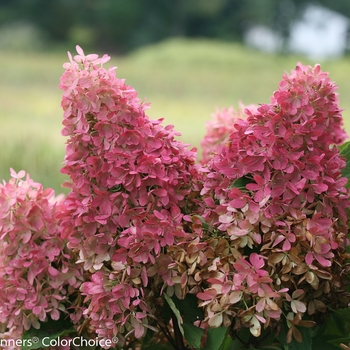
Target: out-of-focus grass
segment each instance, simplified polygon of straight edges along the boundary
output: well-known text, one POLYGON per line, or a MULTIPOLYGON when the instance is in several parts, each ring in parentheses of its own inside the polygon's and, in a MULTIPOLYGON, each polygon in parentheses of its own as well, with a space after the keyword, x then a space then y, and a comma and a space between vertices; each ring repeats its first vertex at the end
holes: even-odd
MULTIPOLYGON (((181 132, 183 141, 198 147, 205 131, 205 123, 217 107, 237 106, 240 100, 245 104, 256 103, 267 103, 273 91, 276 90, 282 74, 293 69, 299 60, 308 65, 317 63, 299 57, 264 54, 244 48, 239 45, 203 40, 198 41, 177 39, 168 41, 138 50, 126 57, 113 57, 110 64, 118 66, 117 77, 126 79, 126 83, 133 86, 139 93, 140 98, 152 103, 147 115, 155 119, 164 118, 164 124, 175 124, 175 129, 181 132)), ((17 170, 24 169, 30 173, 33 179, 42 183, 46 187, 52 187, 58 192, 62 192, 60 185, 65 177, 59 172, 64 155, 65 141, 60 135, 62 112, 60 106, 61 92, 58 88, 59 78, 63 71, 62 63, 67 61, 66 53, 0 53, 0 148, 0 178, 8 179, 10 166, 17 170)), ((321 63, 322 69, 330 72, 331 79, 339 85, 340 103, 343 110, 346 127, 350 132, 350 61, 348 57, 340 60, 321 63)))
MULTIPOLYGON (((198 147, 205 131, 205 124, 216 107, 220 108, 232 105, 237 107, 240 100, 245 104, 268 103, 272 94, 277 88, 283 74, 295 68, 297 62, 313 65, 317 63, 301 57, 266 54, 244 48, 237 44, 232 44, 203 40, 199 41, 179 40, 172 40, 137 51, 125 59, 115 63, 118 67, 117 74, 123 77, 127 77, 127 82, 137 88, 140 96, 145 97, 152 103, 148 114, 154 118, 164 117, 166 123, 171 123, 175 125, 177 130, 181 131, 184 140, 198 147)), ((350 132, 350 70, 350 58, 345 58, 341 60, 326 62, 321 62, 322 69, 330 72, 330 78, 339 85, 341 107, 345 109, 344 116, 347 128, 350 132)))
POLYGON ((23 169, 27 171, 35 181, 41 182, 46 187, 53 187, 58 193, 62 192, 60 185, 65 177, 60 173, 61 164, 64 156, 64 139, 60 136, 61 122, 60 97, 61 93, 58 88, 59 78, 63 71, 62 63, 66 61, 66 53, 59 54, 37 53, 0 52, 0 167, 0 178, 7 181, 9 177, 9 168, 13 167, 16 171, 23 169))

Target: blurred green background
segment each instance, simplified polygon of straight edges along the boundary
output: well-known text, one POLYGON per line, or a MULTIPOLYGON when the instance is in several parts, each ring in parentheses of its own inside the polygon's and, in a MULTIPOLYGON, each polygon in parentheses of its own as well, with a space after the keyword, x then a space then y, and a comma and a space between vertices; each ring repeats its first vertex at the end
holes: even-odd
MULTIPOLYGON (((88 0, 28 0, 8 1, 0 0, 0 178, 8 181, 10 166, 17 171, 23 169, 28 171, 33 179, 55 189, 57 193, 64 192, 60 185, 65 178, 60 173, 65 150, 65 139, 60 135, 62 116, 60 105, 61 92, 58 88, 59 79, 63 71, 62 64, 67 61, 67 51, 75 52, 75 45, 79 44, 86 52, 109 53, 113 59, 106 64, 118 66, 117 76, 124 79, 138 91, 140 97, 151 103, 148 115, 153 119, 164 118, 164 124, 173 124, 182 134, 183 141, 198 148, 205 131, 205 122, 209 120, 216 108, 238 106, 239 100, 246 104, 267 103, 284 73, 293 69, 298 61, 312 65, 320 61, 322 69, 329 72, 331 79, 338 84, 340 101, 346 128, 350 133, 350 57, 346 54, 336 59, 312 59, 290 53, 283 45, 278 52, 264 53, 244 45, 244 30, 252 23, 266 26, 281 35, 286 40, 290 34, 288 29, 305 5, 307 1, 247 0, 184 0, 173 2, 162 0, 102 0, 98 1, 88 0)), ((350 17, 350 2, 346 0, 328 1, 324 0, 319 3, 350 17)))

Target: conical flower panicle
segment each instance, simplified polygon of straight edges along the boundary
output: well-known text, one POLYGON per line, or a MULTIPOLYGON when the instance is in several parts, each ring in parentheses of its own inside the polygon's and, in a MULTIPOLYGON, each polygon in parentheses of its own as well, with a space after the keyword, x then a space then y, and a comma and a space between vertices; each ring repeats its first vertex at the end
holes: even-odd
MULTIPOLYGON (((346 135, 342 127, 341 111, 338 105, 335 84, 330 81, 328 74, 321 71, 319 66, 307 67, 300 65, 289 75, 284 75, 278 90, 274 93, 270 104, 262 105, 256 110, 245 109, 245 118, 233 118, 233 125, 225 127, 232 130, 229 136, 203 167, 202 212, 197 214, 205 224, 198 230, 198 219, 194 224, 201 236, 201 251, 205 253, 205 257, 199 255, 195 266, 189 263, 185 281, 193 280, 197 281, 192 287, 205 310, 205 322, 209 327, 228 326, 235 318, 236 329, 247 325, 254 336, 260 336, 262 324, 266 327, 278 323, 284 314, 291 325, 303 324, 303 315, 307 313, 312 320, 316 314, 326 312, 326 305, 336 308, 347 307, 350 299, 346 290, 347 274, 342 271, 346 259, 345 248, 348 229, 345 210, 349 207, 349 193, 344 187, 347 181, 340 173, 346 165, 335 145, 344 141, 346 135)), ((189 244, 181 258, 191 262, 189 257, 193 256, 193 248, 189 244)), ((184 282, 180 287, 184 290, 189 287, 184 282)))
POLYGON ((84 264, 84 269, 91 272, 91 281, 84 283, 83 291, 89 301, 89 306, 85 314, 91 318, 90 323, 99 336, 110 338, 133 332, 136 338, 142 337, 148 324, 148 315, 152 306, 145 301, 145 289, 152 287, 149 279, 162 281, 160 269, 165 270, 163 279, 167 279, 166 268, 160 264, 165 247, 173 245, 178 237, 186 236, 182 223, 183 214, 191 211, 191 204, 188 199, 195 173, 195 150, 188 150, 186 145, 174 139, 178 135, 171 126, 161 126, 161 120, 150 120, 145 113, 146 105, 139 101, 136 91, 117 78, 113 68, 105 69, 102 64, 108 60, 107 56, 99 58, 95 55, 85 56, 81 48, 77 47, 78 54, 63 66, 67 69, 62 76, 60 86, 64 90, 62 105, 64 110, 63 135, 68 136, 65 163, 62 172, 70 176, 72 190, 65 200, 66 216, 62 221, 63 233, 69 240, 69 247, 78 250, 80 255, 79 262, 84 264))

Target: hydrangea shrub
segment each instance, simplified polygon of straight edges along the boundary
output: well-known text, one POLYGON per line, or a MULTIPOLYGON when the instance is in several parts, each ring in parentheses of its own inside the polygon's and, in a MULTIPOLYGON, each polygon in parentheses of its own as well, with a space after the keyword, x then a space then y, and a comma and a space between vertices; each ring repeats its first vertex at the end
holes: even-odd
POLYGON ((350 341, 350 325, 348 274, 348 209, 350 205, 348 187, 350 148, 347 143, 335 85, 319 65, 312 67, 300 64, 289 74, 284 75, 269 104, 217 110, 209 124, 202 145, 203 151, 201 161, 196 163, 196 151, 176 138, 179 134, 170 126, 162 126, 162 120, 151 120, 146 114, 148 105, 140 101, 135 90, 116 77, 115 68, 103 68, 110 56, 85 55, 81 48, 77 46, 77 56, 70 55, 59 85, 63 91, 62 106, 64 112, 62 134, 67 137, 66 155, 62 172, 68 175, 70 192, 65 198, 54 197, 53 190, 43 188, 22 171, 11 171, 11 180, 0 187, 0 282, 3 292, 0 296, 0 329, 2 337, 27 339, 39 329, 53 339, 62 336, 72 340, 77 335, 100 341, 99 345, 88 348, 223 350, 249 348, 315 349, 321 346, 329 350, 350 341), (53 332, 49 330, 63 320, 68 329, 53 332), (343 319, 341 330, 328 325, 343 319))

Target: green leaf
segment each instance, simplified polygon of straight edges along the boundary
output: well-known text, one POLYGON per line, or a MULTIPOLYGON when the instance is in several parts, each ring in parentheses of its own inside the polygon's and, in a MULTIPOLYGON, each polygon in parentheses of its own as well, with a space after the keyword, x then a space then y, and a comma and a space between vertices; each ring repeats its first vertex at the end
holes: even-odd
POLYGON ((198 302, 196 296, 192 294, 187 294, 185 298, 186 299, 178 299, 175 295, 172 299, 175 304, 177 308, 180 312, 184 320, 184 322, 192 323, 192 325, 195 321, 202 320, 203 320, 204 316, 202 309, 198 307, 198 302))
POLYGON ((302 336, 303 341, 300 343, 293 337, 291 343, 287 343, 286 338, 287 340, 287 334, 289 329, 287 325, 285 320, 284 320, 282 329, 277 338, 284 346, 286 350, 311 350, 313 349, 312 338, 312 328, 301 327, 297 327, 300 332, 302 336))
POLYGON ((179 327, 182 334, 190 346, 196 349, 200 350, 201 341, 202 335, 203 337, 204 330, 197 327, 193 324, 196 321, 203 319, 203 311, 198 307, 197 298, 193 295, 190 294, 186 295, 185 299, 178 299, 175 295, 171 298, 166 294, 163 295, 166 300, 168 305, 175 315, 178 322, 179 327), (183 323, 180 321, 183 320, 183 323))
POLYGON ((320 330, 318 336, 329 339, 340 338, 345 336, 350 333, 349 325, 350 317, 350 309, 338 309, 338 310, 331 312, 328 316, 326 321, 320 330))
POLYGON ((342 323, 345 319, 348 322, 350 322, 350 308, 346 308, 342 309, 337 309, 330 314, 338 317, 342 320, 342 323))
POLYGON ((166 326, 169 322, 171 318, 171 314, 172 312, 170 307, 168 303, 166 303, 168 302, 164 303, 164 305, 162 309, 163 309, 163 312, 164 322, 166 326))
POLYGON ((229 330, 229 328, 225 327, 221 326, 223 327, 213 328, 208 328, 207 345, 205 349, 202 350, 224 350, 226 345, 226 341, 228 336, 229 330))
POLYGON ((197 350, 200 350, 201 345, 201 341, 204 331, 205 330, 201 329, 190 323, 184 323, 183 328, 184 328, 185 338, 189 345, 197 350))
POLYGON ((319 349, 326 350, 339 350, 339 347, 335 346, 331 344, 323 338, 321 337, 317 337, 313 338, 313 350, 321 350, 319 349))
POLYGON ((330 340, 328 341, 329 343, 334 345, 333 348, 339 349, 339 347, 340 343, 347 344, 349 344, 350 342, 350 336, 346 337, 340 338, 330 340))
POLYGON ((163 295, 169 306, 173 312, 176 318, 179 329, 182 335, 185 336, 184 333, 184 331, 181 320, 181 315, 178 309, 177 309, 175 304, 171 298, 165 293, 163 295))
POLYGON ((265 330, 266 329, 262 329, 261 334, 258 339, 259 343, 259 348, 268 350, 279 348, 277 349, 281 349, 281 347, 278 348, 278 347, 272 345, 274 342, 276 338, 276 334, 269 329, 265 330))
POLYGON ((331 312, 328 316, 326 321, 323 325, 316 328, 313 337, 313 349, 317 349, 334 350, 339 349, 339 344, 342 343, 346 343, 346 344, 350 342, 350 309, 346 308, 347 309, 339 309, 331 312))
POLYGON ((252 182, 253 181, 249 178, 245 176, 244 176, 237 179, 231 184, 230 188, 237 188, 242 190, 246 189, 246 185, 252 182))
POLYGON ((234 343, 231 337, 230 336, 226 336, 225 342, 223 343, 222 350, 231 350, 235 349, 233 347, 233 343, 234 343))
MULTIPOLYGON (((338 147, 340 151, 340 155, 344 156, 346 159, 346 166, 342 171, 342 176, 346 177, 349 181, 350 177, 350 141, 349 141, 338 147)), ((347 182, 346 187, 350 187, 350 183, 348 180, 348 184, 347 182)))
MULTIPOLYGON (((233 333, 237 335, 237 338, 234 334, 233 340, 234 339, 235 346, 233 349, 233 350, 240 349, 241 349, 243 344, 247 344, 250 342, 251 336, 252 336, 248 327, 243 327, 238 331, 237 331, 233 333), (239 345, 240 344, 242 345, 239 345)), ((232 349, 228 349, 231 350, 232 350, 232 349)))
POLYGON ((40 325, 40 329, 31 328, 23 334, 22 339, 22 350, 28 350, 44 348, 46 344, 51 342, 59 337, 63 337, 77 332, 68 318, 61 317, 59 320, 52 320, 51 318, 46 322, 42 322, 40 325), (45 343, 42 341, 45 340, 45 343))
POLYGON ((240 340, 236 339, 232 340, 231 338, 231 341, 227 348, 225 347, 224 346, 224 350, 240 350, 244 348, 246 348, 246 347, 240 340))

